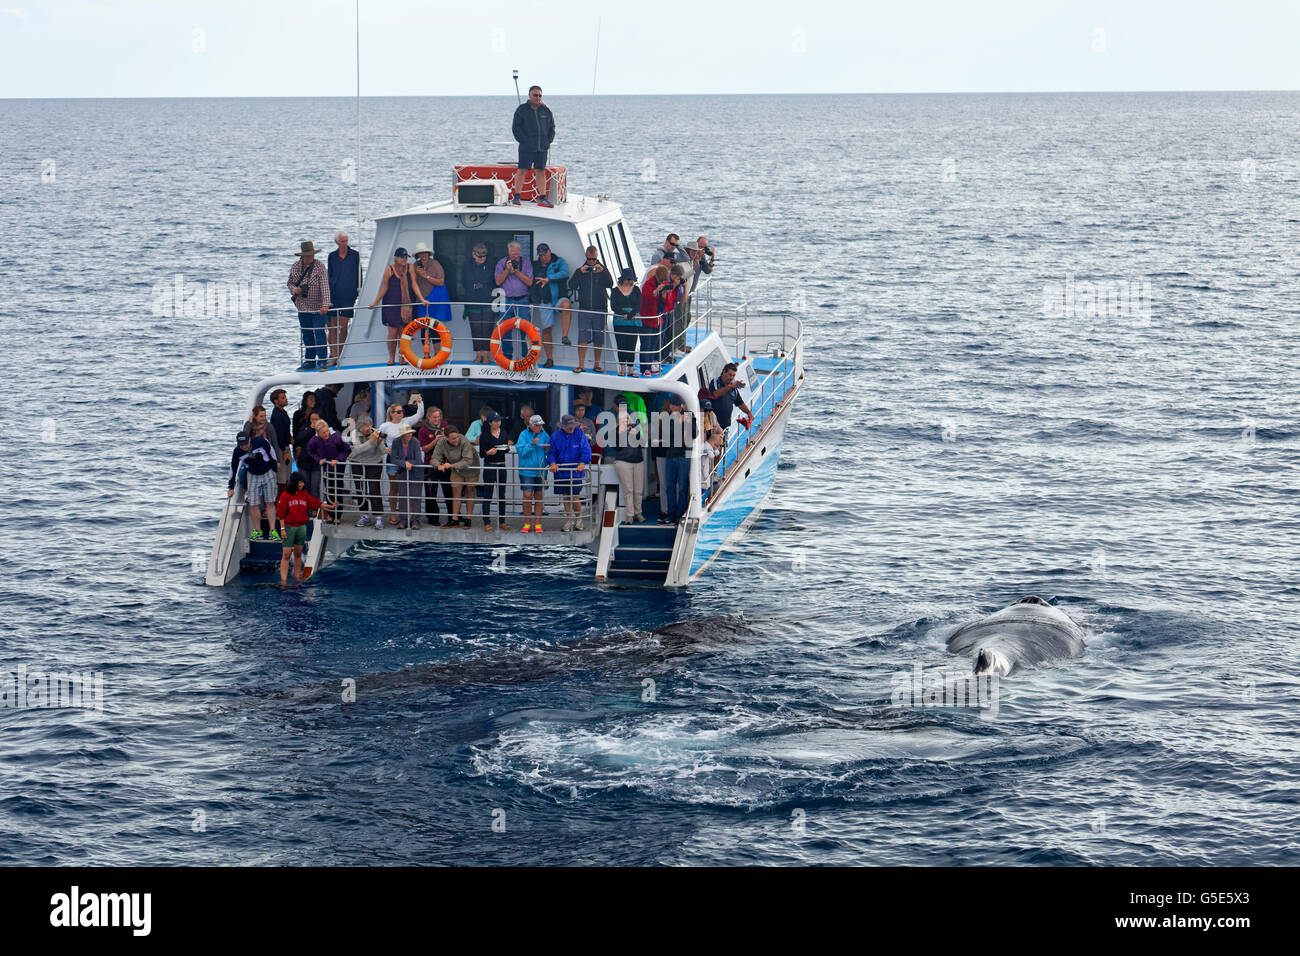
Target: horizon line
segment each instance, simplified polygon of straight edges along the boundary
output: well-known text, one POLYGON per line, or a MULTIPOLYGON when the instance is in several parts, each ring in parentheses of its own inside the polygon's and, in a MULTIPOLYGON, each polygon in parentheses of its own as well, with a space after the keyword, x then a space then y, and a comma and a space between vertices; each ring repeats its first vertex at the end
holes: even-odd
MULTIPOLYGON (((977 96, 1000 95, 1121 95, 1167 93, 1199 94, 1220 93, 1298 93, 1300 89, 1223 88, 1216 89, 1131 89, 983 90, 947 91, 942 90, 890 91, 792 91, 753 93, 588 93, 562 93, 550 94, 560 98, 671 97, 753 97, 794 96, 977 96)), ((0 96, 0 101, 95 101, 118 100, 275 99, 358 99, 358 93, 344 94, 211 94, 180 96, 147 95, 59 96, 0 96)), ((410 98, 415 99, 499 97, 508 99, 509 93, 409 94, 394 93, 361 94, 361 98, 410 98)))

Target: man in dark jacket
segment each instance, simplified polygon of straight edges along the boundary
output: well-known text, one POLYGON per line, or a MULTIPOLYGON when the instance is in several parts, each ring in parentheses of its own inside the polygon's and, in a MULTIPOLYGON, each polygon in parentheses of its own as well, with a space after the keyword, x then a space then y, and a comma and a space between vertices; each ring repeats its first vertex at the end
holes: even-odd
POLYGON ((327 269, 331 303, 335 310, 327 327, 327 339, 331 363, 336 363, 342 347, 346 342, 349 323, 354 314, 353 306, 358 296, 361 283, 361 259, 358 251, 349 247, 349 236, 340 230, 334 238, 338 248, 327 256, 327 269))
POLYGON ((274 443, 280 454, 280 459, 277 465, 277 484, 279 493, 283 493, 291 473, 293 448, 291 420, 285 409, 288 403, 287 392, 283 389, 276 389, 271 393, 270 398, 273 407, 270 416, 270 425, 275 437, 274 443))
POLYGON ((342 387, 341 383, 332 383, 315 390, 314 394, 316 403, 314 409, 334 430, 341 430, 342 427, 337 409, 336 398, 342 387))
POLYGON ((518 106, 513 118, 512 131, 518 145, 518 166, 513 183, 510 203, 518 205, 521 201, 520 192, 526 170, 535 170, 534 178, 538 194, 536 202, 539 206, 551 208, 552 204, 547 197, 548 184, 547 155, 555 134, 555 121, 552 113, 542 100, 542 89, 535 85, 529 88, 529 101, 518 106))

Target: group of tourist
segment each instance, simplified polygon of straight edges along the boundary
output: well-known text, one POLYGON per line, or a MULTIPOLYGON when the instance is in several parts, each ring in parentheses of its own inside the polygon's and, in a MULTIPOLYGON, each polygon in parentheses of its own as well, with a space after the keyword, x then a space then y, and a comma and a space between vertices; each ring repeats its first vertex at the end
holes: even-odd
MULTIPOLYGON (((621 396, 612 438, 600 430, 606 421, 589 388, 576 391, 572 409, 552 430, 530 404, 520 405, 519 420, 510 429, 499 412, 486 405, 464 434, 437 406, 426 407, 420 392, 409 393, 407 404, 389 404, 378 427, 372 419, 370 389, 357 385, 345 417, 338 406, 339 384, 331 384, 303 394, 299 408, 290 417, 286 390, 278 388, 269 394, 270 410, 258 404, 238 435, 230 461, 228 496, 244 486, 253 524, 250 539, 263 539, 262 518, 266 518, 266 538, 283 546, 282 577, 287 575, 291 553, 299 574, 309 511, 335 511, 345 489, 356 499, 356 527, 419 529, 422 525, 469 528, 478 501, 484 531, 512 531, 506 519, 507 454, 517 454, 524 534, 543 532, 543 494, 548 474, 565 516, 561 531, 584 531, 583 498, 588 494, 587 467, 603 459, 613 464, 622 488, 627 521, 642 523, 647 467, 654 467, 660 491, 660 524, 678 523, 687 513, 696 421, 674 393, 661 396, 660 414, 648 419, 643 409, 630 410, 621 396), (388 477, 387 514, 382 492, 383 478, 388 477)), ((730 364, 701 394, 701 486, 707 499, 723 450, 734 407, 750 412, 738 395, 735 364, 730 364)))
MULTIPOLYGON (((463 314, 472 338, 475 365, 491 363, 490 340, 497 324, 514 317, 530 322, 539 332, 545 367, 554 367, 554 327, 559 326, 562 345, 577 345, 577 371, 587 371, 587 350, 591 351, 591 371, 602 373, 607 316, 611 315, 619 375, 661 375, 663 366, 685 352, 683 333, 689 321, 689 299, 702 275, 712 274, 714 254, 704 235, 682 247, 675 232, 653 253, 651 269, 639 280, 634 270, 626 267, 615 281, 592 245, 585 250, 583 264, 574 270, 544 242, 538 244, 536 259, 525 257, 521 243, 510 241, 504 256, 491 266, 486 245, 475 244, 460 271, 463 314)), ((341 231, 322 271, 313 242, 304 241, 287 281, 299 317, 305 360, 299 371, 322 369, 337 365, 360 288, 360 256, 341 231)), ((426 242, 415 245, 413 262, 407 249, 399 246, 382 274, 377 295, 368 308, 379 308, 387 334, 388 365, 396 364, 401 333, 414 318, 427 318, 451 326, 452 316, 445 272, 426 242)), ((506 359, 515 357, 515 333, 503 337, 502 352, 506 359)), ((427 354, 432 333, 426 326, 421 343, 427 354)))

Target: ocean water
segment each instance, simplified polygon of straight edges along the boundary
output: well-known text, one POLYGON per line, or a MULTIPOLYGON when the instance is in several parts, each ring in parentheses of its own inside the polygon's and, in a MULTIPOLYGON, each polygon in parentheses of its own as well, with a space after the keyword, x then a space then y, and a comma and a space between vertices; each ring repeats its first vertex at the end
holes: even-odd
MULTIPOLYGON (((581 553, 512 551, 498 573, 488 552, 372 546, 300 589, 252 581, 212 590, 201 580, 242 401, 258 377, 295 365, 297 329, 282 286, 300 238, 323 244, 343 225, 368 256, 372 224, 355 225, 355 186, 347 180, 356 105, 350 100, 0 101, 1 371, 8 388, 0 662, 6 669, 102 671, 105 710, 0 710, 0 863, 347 864, 1296 864, 1299 860, 1297 407, 1300 94, 1209 94, 558 98, 555 158, 569 167, 571 188, 621 201, 644 253, 671 229, 719 246, 718 295, 800 313, 807 324, 807 382, 790 423, 775 491, 747 536, 689 591, 596 587, 581 553), (1066 608, 1089 632, 1085 657, 1003 679, 994 710, 892 706, 899 675, 966 666, 944 652, 953 628, 1032 592, 1066 608), (176 278, 259 290, 261 313, 242 320, 155 316, 154 288, 176 278)), ((360 172, 365 216, 447 195, 452 163, 508 157, 510 98, 364 100, 360 172)))

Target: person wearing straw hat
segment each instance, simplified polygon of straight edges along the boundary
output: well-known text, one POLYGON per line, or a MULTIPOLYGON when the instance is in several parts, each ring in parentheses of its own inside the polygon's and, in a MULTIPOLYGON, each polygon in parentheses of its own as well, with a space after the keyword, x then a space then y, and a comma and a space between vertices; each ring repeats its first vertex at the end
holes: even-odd
POLYGON ((304 352, 304 363, 299 367, 299 371, 317 370, 325 367, 327 360, 327 342, 325 328, 331 304, 327 270, 316 261, 317 250, 311 240, 300 242, 299 257, 291 267, 287 284, 295 307, 298 312, 304 352))
POLYGON ((398 437, 389 451, 389 462, 398 469, 392 480, 398 505, 397 518, 393 526, 397 528, 415 530, 420 528, 421 522, 418 516, 423 507, 423 476, 425 460, 419 442, 415 436, 416 430, 409 424, 402 424, 398 432, 398 437))

